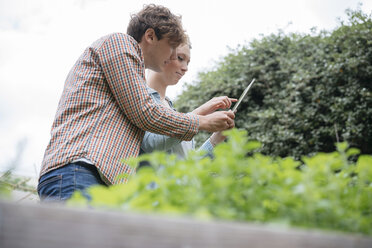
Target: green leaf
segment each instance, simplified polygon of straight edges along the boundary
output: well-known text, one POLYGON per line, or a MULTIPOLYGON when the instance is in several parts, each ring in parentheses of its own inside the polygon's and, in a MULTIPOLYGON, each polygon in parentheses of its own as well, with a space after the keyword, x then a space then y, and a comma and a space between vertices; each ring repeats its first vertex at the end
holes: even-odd
POLYGON ((348 143, 346 142, 342 142, 340 143, 336 143, 337 150, 342 153, 346 151, 348 148, 348 143))
POLYGON ((360 154, 360 150, 356 148, 351 148, 347 150, 346 154, 348 157, 360 154))

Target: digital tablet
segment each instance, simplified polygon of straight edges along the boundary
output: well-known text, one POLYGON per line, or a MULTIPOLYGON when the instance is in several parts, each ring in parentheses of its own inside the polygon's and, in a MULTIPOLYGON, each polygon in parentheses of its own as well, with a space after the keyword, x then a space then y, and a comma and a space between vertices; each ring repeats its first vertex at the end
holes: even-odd
POLYGON ((234 106, 232 110, 234 112, 235 112, 245 96, 246 96, 247 93, 255 81, 255 78, 254 78, 244 91, 241 95, 238 101, 234 106))

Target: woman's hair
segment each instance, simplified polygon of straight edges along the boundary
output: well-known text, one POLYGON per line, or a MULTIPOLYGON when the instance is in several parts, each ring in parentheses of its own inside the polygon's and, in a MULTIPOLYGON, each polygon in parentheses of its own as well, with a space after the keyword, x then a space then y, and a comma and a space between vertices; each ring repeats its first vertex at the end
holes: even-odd
POLYGON ((190 50, 191 48, 192 50, 192 45, 189 37, 186 33, 185 36, 185 42, 184 42, 180 45, 188 45, 190 50))
POLYGON ((127 34, 132 36, 137 42, 140 42, 147 29, 151 28, 154 29, 157 39, 169 38, 169 44, 174 47, 186 42, 186 37, 185 32, 182 26, 181 16, 177 16, 171 13, 169 9, 165 7, 158 5, 150 4, 148 5, 144 5, 144 7, 141 11, 136 14, 131 15, 131 19, 128 25, 127 34))

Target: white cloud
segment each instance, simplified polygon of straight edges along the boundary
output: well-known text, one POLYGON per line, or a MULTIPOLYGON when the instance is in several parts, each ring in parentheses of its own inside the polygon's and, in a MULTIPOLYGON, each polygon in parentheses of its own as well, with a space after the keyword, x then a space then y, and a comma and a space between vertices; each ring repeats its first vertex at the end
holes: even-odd
MULTIPOLYGON (((290 31, 308 32, 312 26, 328 29, 335 27, 337 23, 336 18, 344 15, 344 10, 349 7, 356 8, 358 0, 341 1, 331 0, 301 1, 289 0, 277 1, 273 0, 251 1, 238 0, 222 1, 193 0, 189 1, 139 1, 101 0, 92 1, 76 0, 57 1, 53 0, 0 0, 0 154, 0 171, 14 158, 17 144, 20 140, 28 139, 23 159, 18 170, 27 174, 34 175, 34 164, 39 168, 45 148, 49 139, 50 128, 67 73, 85 47, 98 38, 112 32, 125 32, 130 14, 142 9, 143 4, 152 2, 169 7, 175 13, 182 14, 184 26, 187 29, 193 43, 192 56, 188 75, 176 86, 169 89, 170 96, 178 94, 184 81, 194 81, 197 72, 211 67, 219 58, 227 53, 227 46, 233 47, 255 38, 259 38, 259 33, 268 34, 280 28, 290 31)), ((364 0, 363 11, 368 12, 372 10, 371 1, 364 0)))

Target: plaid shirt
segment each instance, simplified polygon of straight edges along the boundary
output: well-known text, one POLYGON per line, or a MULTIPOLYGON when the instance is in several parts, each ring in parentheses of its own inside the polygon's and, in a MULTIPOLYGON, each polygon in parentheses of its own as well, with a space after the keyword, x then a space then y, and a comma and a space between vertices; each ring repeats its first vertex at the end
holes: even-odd
POLYGON ((138 156, 139 151, 145 130, 170 136, 189 141, 198 131, 199 120, 196 115, 179 113, 157 104, 152 99, 148 94, 145 79, 145 72, 144 59, 139 44, 129 35, 117 33, 102 37, 85 50, 68 74, 51 131, 51 138, 44 155, 40 176, 52 170, 63 166, 75 160, 83 158, 90 160, 110 183, 119 183, 126 180, 115 178, 120 174, 131 172, 130 167, 120 161, 123 159, 138 156))

